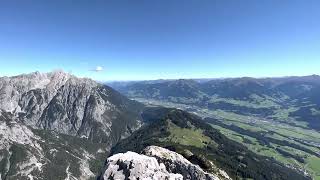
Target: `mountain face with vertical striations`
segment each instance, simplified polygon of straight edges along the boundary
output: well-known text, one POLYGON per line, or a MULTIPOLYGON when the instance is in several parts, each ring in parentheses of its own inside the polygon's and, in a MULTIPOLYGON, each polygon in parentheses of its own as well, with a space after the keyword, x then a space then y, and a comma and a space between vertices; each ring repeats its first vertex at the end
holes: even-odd
POLYGON ((40 73, 38 72, 11 77, 4 77, 0 78, 0 107, 3 111, 10 112, 16 115, 18 120, 34 128, 38 129, 53 130, 60 133, 85 138, 95 142, 106 142, 111 144, 128 135, 135 129, 139 128, 141 124, 140 111, 143 106, 137 102, 129 100, 108 86, 101 85, 91 79, 79 78, 64 72, 58 71, 49 73, 40 73))
POLYGON ((121 139, 128 136, 143 124, 140 114, 144 106, 137 102, 128 99, 110 87, 99 84, 92 80, 84 78, 78 78, 65 72, 58 71, 49 73, 42 73, 38 72, 11 77, 0 77, 0 179, 95 179, 102 167, 111 147, 121 139))
POLYGON ((13 114, 6 112, 0 111, 0 180, 20 180, 31 179, 45 180, 68 179, 72 180, 79 179, 95 179, 100 172, 100 170, 108 153, 109 144, 105 143, 94 143, 89 140, 46 130, 34 129, 19 122, 13 114))

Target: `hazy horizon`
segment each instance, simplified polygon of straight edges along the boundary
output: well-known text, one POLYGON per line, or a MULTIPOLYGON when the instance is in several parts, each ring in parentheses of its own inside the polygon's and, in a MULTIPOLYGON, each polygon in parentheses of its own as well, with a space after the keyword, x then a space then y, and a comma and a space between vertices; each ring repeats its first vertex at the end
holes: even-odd
POLYGON ((39 71, 25 72, 12 75, 1 75, 0 77, 10 77, 17 76, 25 74, 29 74, 38 72, 41 73, 48 73, 57 71, 61 71, 75 76, 81 78, 89 78, 99 82, 121 82, 140 81, 148 81, 167 80, 178 80, 182 79, 191 80, 200 80, 227 79, 247 78, 261 79, 276 78, 282 78, 299 77, 318 76, 320 76, 319 74, 315 74, 299 75, 278 76, 267 76, 263 77, 245 76, 226 77, 215 77, 199 78, 195 77, 185 78, 170 78, 164 79, 166 78, 152 79, 144 79, 120 80, 99 80, 92 78, 88 76, 80 76, 75 74, 71 72, 67 72, 62 69, 53 69, 55 70, 47 71, 39 71))

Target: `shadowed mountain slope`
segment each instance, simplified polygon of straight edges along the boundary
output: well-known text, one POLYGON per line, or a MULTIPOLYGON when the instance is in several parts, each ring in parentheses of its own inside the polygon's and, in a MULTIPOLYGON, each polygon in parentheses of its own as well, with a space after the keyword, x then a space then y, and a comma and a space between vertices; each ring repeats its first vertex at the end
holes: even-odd
POLYGON ((217 173, 220 168, 224 170, 233 178, 237 177, 259 179, 309 179, 286 167, 269 158, 257 155, 246 148, 244 146, 229 139, 196 116, 180 110, 167 108, 149 108, 142 115, 150 124, 133 133, 130 137, 119 142, 112 150, 112 154, 122 152, 131 151, 140 152, 146 147, 152 145, 161 146, 175 151, 183 155, 192 162, 199 165, 208 172, 217 173))

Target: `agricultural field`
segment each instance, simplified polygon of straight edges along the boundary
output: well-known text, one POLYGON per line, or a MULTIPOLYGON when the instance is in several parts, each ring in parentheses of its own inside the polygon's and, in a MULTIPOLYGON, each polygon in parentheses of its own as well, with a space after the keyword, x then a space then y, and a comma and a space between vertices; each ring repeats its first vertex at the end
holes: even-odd
MULTIPOLYGON (((307 128, 304 122, 294 120, 294 118, 288 116, 288 112, 293 111, 295 108, 291 108, 281 111, 279 110, 275 111, 275 114, 267 118, 263 118, 252 115, 244 115, 222 110, 212 110, 205 108, 201 108, 193 105, 189 105, 151 99, 135 98, 138 101, 153 106, 173 107, 191 112, 203 118, 214 128, 218 130, 229 138, 245 145, 250 150, 258 154, 272 158, 302 173, 307 173, 315 179, 320 180, 320 134, 318 131, 307 128), (270 118, 272 117, 282 117, 280 118, 270 118), (284 122, 287 117, 288 122, 284 122)), ((172 138, 181 137, 183 140, 184 134, 191 134, 189 129, 187 133, 182 130, 175 129, 172 138)), ((199 138, 196 131, 192 131, 193 136, 187 136, 190 137, 199 138)), ((196 142, 192 139, 182 141, 185 143, 196 142)), ((196 146, 202 146, 199 142, 196 146)))

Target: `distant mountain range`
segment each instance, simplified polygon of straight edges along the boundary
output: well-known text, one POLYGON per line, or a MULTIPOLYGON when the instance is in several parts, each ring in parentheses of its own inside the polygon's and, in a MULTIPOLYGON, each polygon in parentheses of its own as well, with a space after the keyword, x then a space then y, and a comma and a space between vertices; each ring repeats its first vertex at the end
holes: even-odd
POLYGON ((221 109, 230 111, 234 111, 241 114, 255 114, 265 117, 273 114, 273 111, 290 106, 295 107, 300 107, 295 112, 290 112, 290 116, 295 116, 297 120, 303 121, 307 122, 309 127, 320 131, 320 124, 319 120, 320 116, 320 76, 316 75, 310 75, 312 76, 294 77, 270 78, 263 78, 259 79, 247 77, 241 78, 218 79, 208 80, 194 80, 184 79, 165 81, 143 81, 131 83, 125 83, 121 85, 115 82, 107 84, 131 98, 140 98, 162 100, 178 103, 201 106, 211 109, 221 109))

